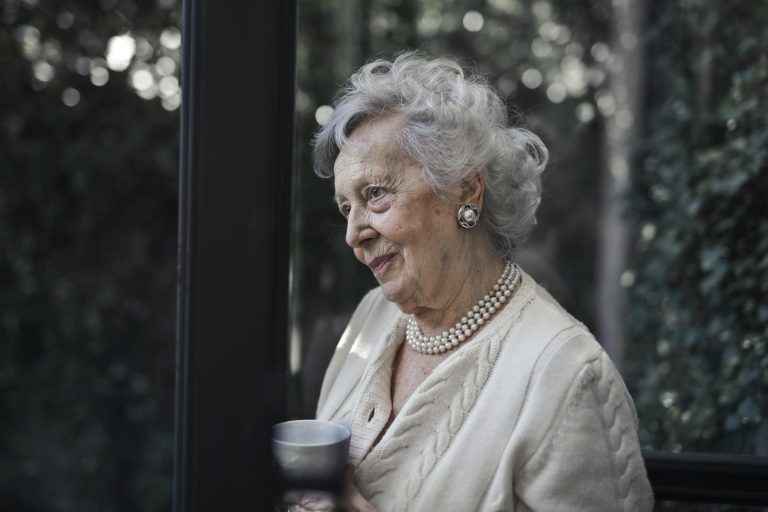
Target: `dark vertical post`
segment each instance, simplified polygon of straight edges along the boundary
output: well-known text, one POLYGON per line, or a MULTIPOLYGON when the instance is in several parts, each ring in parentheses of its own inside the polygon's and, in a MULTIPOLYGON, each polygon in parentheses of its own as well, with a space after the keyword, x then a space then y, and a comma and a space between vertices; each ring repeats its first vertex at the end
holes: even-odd
POLYGON ((285 372, 288 320, 292 132, 295 52, 295 0, 185 0, 183 25, 182 116, 178 288, 176 438, 173 499, 175 512, 218 510, 235 511, 270 510, 269 427, 285 415, 285 372))

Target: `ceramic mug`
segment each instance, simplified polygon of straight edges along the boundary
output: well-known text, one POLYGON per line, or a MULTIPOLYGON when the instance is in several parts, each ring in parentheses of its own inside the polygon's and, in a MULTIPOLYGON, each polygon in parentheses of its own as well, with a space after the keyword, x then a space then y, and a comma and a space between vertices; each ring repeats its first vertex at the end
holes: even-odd
POLYGON ((347 460, 350 444, 351 432, 346 426, 333 422, 321 420, 293 420, 274 425, 272 429, 272 448, 275 459, 283 477, 288 480, 340 481, 347 460))

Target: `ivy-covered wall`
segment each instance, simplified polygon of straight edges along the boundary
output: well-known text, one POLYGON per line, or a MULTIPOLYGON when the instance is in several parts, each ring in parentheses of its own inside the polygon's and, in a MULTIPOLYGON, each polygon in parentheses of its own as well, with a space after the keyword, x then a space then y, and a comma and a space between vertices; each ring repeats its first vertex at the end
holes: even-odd
POLYGON ((172 472, 178 125, 179 111, 160 102, 177 94, 178 26, 178 7, 174 1, 137 5, 130 1, 46 2, 8 0, 0 6, 0 505, 2 512, 67 511, 169 511, 172 472), (159 81, 167 77, 164 94, 159 95, 159 81), (131 33, 131 39, 111 39, 131 33))
POLYGON ((628 369, 646 445, 661 449, 747 453, 768 452, 768 220, 768 2, 741 0, 724 3, 712 0, 682 2, 657 2, 650 29, 649 118, 636 183, 629 200, 630 212, 640 225, 634 268, 634 284, 629 288, 630 306, 628 324, 632 337, 628 369))

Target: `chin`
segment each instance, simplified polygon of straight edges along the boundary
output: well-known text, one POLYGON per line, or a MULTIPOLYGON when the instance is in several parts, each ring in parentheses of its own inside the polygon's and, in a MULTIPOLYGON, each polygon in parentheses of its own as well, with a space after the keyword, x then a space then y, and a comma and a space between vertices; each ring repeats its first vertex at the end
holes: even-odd
POLYGON ((382 292, 386 299, 395 304, 405 313, 410 313, 408 306, 412 306, 410 300, 413 294, 411 291, 398 280, 388 281, 389 282, 380 283, 382 292))

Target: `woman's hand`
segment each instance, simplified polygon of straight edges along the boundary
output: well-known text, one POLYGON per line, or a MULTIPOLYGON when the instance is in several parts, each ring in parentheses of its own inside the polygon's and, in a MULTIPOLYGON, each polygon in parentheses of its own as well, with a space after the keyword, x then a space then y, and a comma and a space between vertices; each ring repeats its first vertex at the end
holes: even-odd
POLYGON ((345 494, 344 499, 345 510, 348 512, 377 512, 375 507, 366 499, 361 495, 354 483, 353 475, 354 469, 354 465, 348 464, 345 469, 345 494))
MULTIPOLYGON (((307 492, 292 492, 287 494, 285 498, 286 505, 290 505, 288 509, 289 512, 333 512, 339 509, 340 502, 331 494, 315 491, 307 492)), ((344 477, 344 489, 343 510, 346 512, 377 512, 374 506, 362 496, 357 488, 354 484, 353 476, 354 466, 346 465, 344 477)))
POLYGON ((287 512, 333 512, 337 510, 339 502, 332 494, 316 491, 300 492, 292 491, 284 496, 285 505, 288 505, 287 512))

